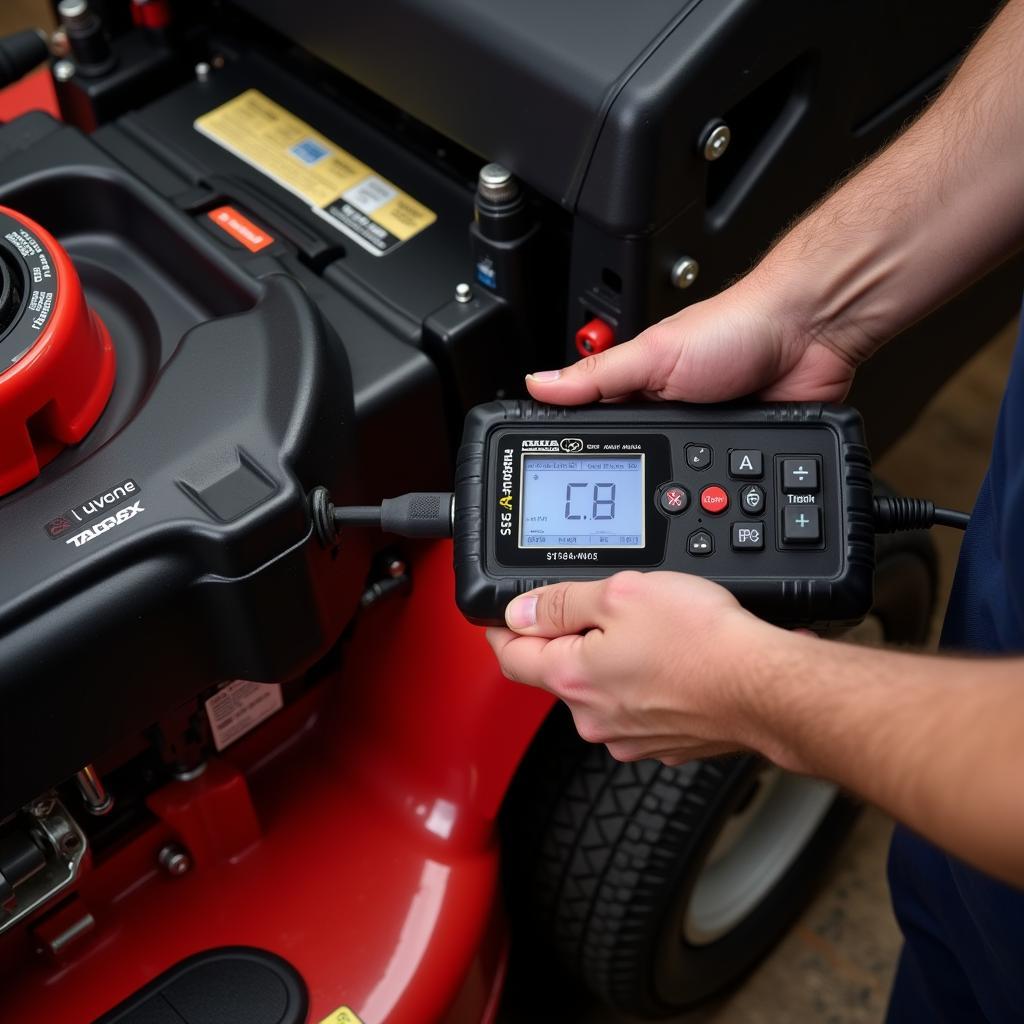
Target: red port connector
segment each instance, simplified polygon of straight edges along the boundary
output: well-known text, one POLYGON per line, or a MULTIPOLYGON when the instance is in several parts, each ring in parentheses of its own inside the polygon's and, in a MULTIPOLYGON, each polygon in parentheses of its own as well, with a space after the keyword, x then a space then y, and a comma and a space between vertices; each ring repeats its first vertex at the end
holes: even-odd
POLYGON ((599 318, 594 318, 578 330, 575 337, 577 351, 584 357, 604 351, 613 346, 615 341, 613 328, 607 323, 599 318))

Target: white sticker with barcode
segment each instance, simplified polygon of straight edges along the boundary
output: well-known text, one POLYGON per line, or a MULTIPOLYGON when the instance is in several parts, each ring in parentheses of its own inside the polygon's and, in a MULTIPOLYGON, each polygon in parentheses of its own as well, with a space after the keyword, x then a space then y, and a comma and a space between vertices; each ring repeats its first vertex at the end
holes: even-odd
POLYGON ((216 749, 221 751, 273 714, 283 706, 282 687, 278 684, 259 683, 243 680, 237 680, 223 686, 217 693, 206 701, 206 708, 216 749))

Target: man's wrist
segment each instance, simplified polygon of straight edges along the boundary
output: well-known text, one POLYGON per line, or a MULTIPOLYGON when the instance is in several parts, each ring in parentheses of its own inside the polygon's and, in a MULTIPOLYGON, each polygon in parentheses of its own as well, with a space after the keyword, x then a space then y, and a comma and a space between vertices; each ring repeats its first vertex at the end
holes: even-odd
POLYGON ((866 253, 856 260, 844 259, 840 252, 830 256, 826 247, 821 251, 809 251, 805 238, 815 233, 816 210, 797 225, 772 248, 742 282, 746 288, 759 295, 770 316, 782 326, 784 343, 802 349, 817 344, 824 346, 849 363, 854 369, 871 357, 901 326, 887 317, 879 318, 875 313, 873 296, 879 276, 872 271, 873 257, 866 253))
POLYGON ((815 772, 815 751, 808 749, 807 738, 819 732, 819 725, 828 714, 829 687, 839 670, 835 660, 840 651, 849 651, 848 646, 832 643, 808 634, 765 625, 764 633, 743 648, 745 653, 735 679, 743 744, 786 770, 799 773, 815 772))

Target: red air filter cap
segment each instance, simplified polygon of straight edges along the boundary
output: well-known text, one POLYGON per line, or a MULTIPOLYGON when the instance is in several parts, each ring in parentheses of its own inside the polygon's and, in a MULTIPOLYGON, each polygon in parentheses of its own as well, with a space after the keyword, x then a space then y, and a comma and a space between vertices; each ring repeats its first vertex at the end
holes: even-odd
POLYGON ((115 374, 115 354, 108 332, 97 315, 87 306, 79 278, 66 252, 45 229, 21 214, 0 205, 0 496, 34 479, 43 467, 67 445, 81 441, 99 418, 112 392, 115 374))

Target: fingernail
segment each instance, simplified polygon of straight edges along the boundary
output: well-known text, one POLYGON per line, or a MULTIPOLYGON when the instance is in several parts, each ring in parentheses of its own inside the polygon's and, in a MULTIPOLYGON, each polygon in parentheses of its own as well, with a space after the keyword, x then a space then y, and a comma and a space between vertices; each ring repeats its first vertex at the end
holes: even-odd
POLYGON ((562 371, 557 370, 545 370, 527 374, 528 378, 541 383, 546 383, 555 381, 559 379, 562 371))
POLYGON ((526 595, 515 599, 507 606, 505 616, 507 625, 513 629, 520 629, 535 626, 537 619, 537 605, 538 597, 526 595))

